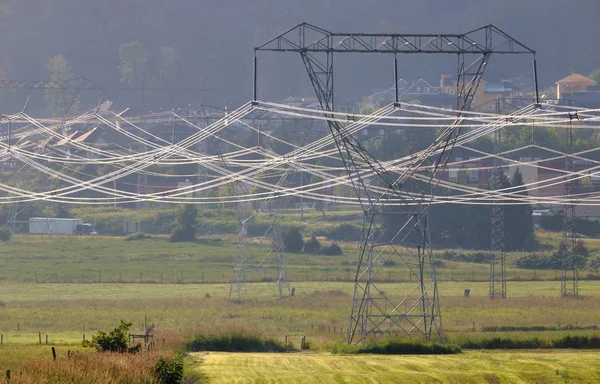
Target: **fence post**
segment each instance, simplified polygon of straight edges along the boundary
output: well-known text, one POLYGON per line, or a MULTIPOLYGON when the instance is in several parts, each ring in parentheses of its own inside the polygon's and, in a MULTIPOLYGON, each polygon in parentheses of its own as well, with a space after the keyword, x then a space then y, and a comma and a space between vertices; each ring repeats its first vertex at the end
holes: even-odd
POLYGON ((46 333, 45 338, 45 344, 48 345, 48 336, 46 333))
POLYGON ((53 347, 51 347, 53 358, 54 361, 56 361, 56 353, 54 345, 53 347))
POLYGON ((42 339, 41 332, 38 332, 39 339, 39 343, 41 346, 42 342, 42 339))

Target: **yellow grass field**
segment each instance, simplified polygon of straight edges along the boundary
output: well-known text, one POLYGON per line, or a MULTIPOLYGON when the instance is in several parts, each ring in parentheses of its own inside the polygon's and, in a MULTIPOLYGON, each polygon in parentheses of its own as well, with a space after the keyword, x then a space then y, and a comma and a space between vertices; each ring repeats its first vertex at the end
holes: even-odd
POLYGON ((236 353, 196 353, 192 356, 198 361, 197 368, 208 375, 211 383, 349 383, 450 383, 455 384, 478 383, 600 383, 600 354, 596 352, 566 351, 521 351, 519 352, 468 352, 458 355, 428 356, 354 355, 335 355, 324 353, 290 353, 286 354, 236 353))

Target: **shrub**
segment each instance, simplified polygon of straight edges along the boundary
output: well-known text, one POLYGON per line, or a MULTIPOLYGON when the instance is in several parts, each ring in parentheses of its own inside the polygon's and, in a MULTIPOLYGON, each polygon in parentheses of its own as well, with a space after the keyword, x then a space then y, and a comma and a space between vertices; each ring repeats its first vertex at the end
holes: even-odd
POLYGON ((545 255, 535 254, 530 254, 519 257, 516 262, 517 267, 527 269, 550 269, 554 267, 554 260, 550 257, 545 255))
POLYGON ((2 225, 0 228, 0 241, 2 242, 6 242, 10 240, 11 238, 12 232, 9 226, 7 225, 2 225))
POLYGON ((590 337, 586 336, 566 336, 560 339, 552 341, 552 347, 555 348, 581 349, 596 349, 600 348, 600 338, 595 336, 590 337))
POLYGON ((176 228, 173 232, 170 237, 170 241, 173 242, 188 242, 193 241, 195 240, 195 236, 191 235, 192 234, 188 231, 184 230, 180 228, 176 228))
POLYGON ((159 357, 154 367, 155 371, 155 375, 157 379, 160 384, 178 384, 182 382, 183 378, 183 373, 184 365, 182 357, 177 357, 170 360, 166 360, 162 357, 159 357))
POLYGON ((364 353, 377 354, 456 354, 461 352, 460 348, 456 346, 448 344, 442 344, 427 342, 423 342, 399 340, 383 340, 361 347, 350 345, 339 346, 334 348, 333 353, 339 353, 360 354, 364 353))
POLYGON ((304 241, 299 231, 296 227, 290 227, 286 233, 283 239, 284 244, 286 252, 299 252, 303 249, 304 245, 304 241))
POLYGON ((152 237, 142 232, 136 232, 138 233, 133 233, 129 235, 124 238, 125 241, 131 241, 142 240, 147 239, 152 237))
POLYGON ((93 335, 91 343, 84 343, 84 346, 88 346, 95 347, 100 352, 102 352, 135 353, 139 352, 141 345, 137 344, 133 346, 128 346, 128 332, 132 325, 132 323, 127 323, 121 320, 120 325, 108 333, 108 334, 102 331, 98 331, 97 335, 93 335))
POLYGON ((312 235, 309 241, 305 242, 304 247, 304 252, 312 254, 314 254, 318 253, 321 247, 321 245, 314 235, 312 235))
POLYGON ((191 352, 204 351, 241 352, 280 352, 294 350, 289 346, 277 340, 268 338, 264 338, 257 335, 243 332, 230 332, 224 333, 208 335, 204 334, 198 334, 193 336, 186 341, 185 346, 186 350, 191 352))
POLYGON ((472 341, 468 341, 462 344, 462 347, 466 349, 539 349, 547 346, 548 345, 537 337, 530 339, 514 339, 502 337, 496 337, 489 339, 488 338, 472 341))
POLYGON ((514 339, 499 337, 488 339, 471 340, 463 343, 462 347, 466 349, 540 349, 557 348, 580 349, 600 349, 600 337, 594 336, 590 337, 586 336, 567 336, 553 340, 541 340, 536 337, 529 339, 514 339))
POLYGON ((320 231, 317 231, 316 236, 326 236, 329 240, 346 241, 356 241, 357 239, 361 239, 362 233, 362 229, 361 227, 346 223, 343 223, 339 225, 332 228, 320 231))
POLYGON ((337 244, 333 243, 327 247, 323 248, 322 247, 321 254, 331 256, 342 255, 343 251, 342 250, 337 244))

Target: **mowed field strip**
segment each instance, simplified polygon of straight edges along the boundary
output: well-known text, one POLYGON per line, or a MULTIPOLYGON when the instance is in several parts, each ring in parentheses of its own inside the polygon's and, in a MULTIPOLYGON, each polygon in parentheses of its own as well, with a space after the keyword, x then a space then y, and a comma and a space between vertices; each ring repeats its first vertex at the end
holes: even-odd
MULTIPOLYGON (((48 334, 51 342, 80 341, 83 333, 109 329, 122 319, 134 323, 134 331, 140 329, 144 319, 162 329, 206 329, 234 327, 281 336, 291 332, 314 334, 321 330, 330 334, 336 341, 341 330, 347 327, 353 289, 353 283, 329 282, 291 283, 296 290, 296 297, 277 300, 273 285, 259 283, 251 284, 243 294, 244 299, 241 303, 229 301, 229 284, 0 284, 0 299, 4 304, 0 309, 0 333, 4 334, 5 343, 24 341, 23 334, 28 334, 34 344, 37 340, 37 332, 48 334)), ((509 286, 509 298, 505 300, 488 300, 487 295, 487 283, 475 282, 440 282, 440 291, 444 327, 450 333, 481 329, 482 325, 489 326, 509 325, 514 326, 536 325, 555 326, 597 324, 600 318, 600 281, 585 281, 580 283, 581 300, 566 300, 559 297, 559 282, 512 282, 509 286), (470 297, 462 296, 464 289, 471 289, 470 297)), ((400 296, 407 290, 414 288, 414 283, 392 283, 380 285, 389 297, 400 296)))
POLYGON ((289 353, 285 354, 263 353, 194 353, 193 357, 198 361, 197 368, 208 375, 211 383, 404 383, 450 383, 455 384, 480 383, 600 383, 600 356, 597 352, 565 351, 475 352, 469 351, 458 355, 428 356, 419 355, 409 356, 373 355, 335 355, 324 353, 289 353))

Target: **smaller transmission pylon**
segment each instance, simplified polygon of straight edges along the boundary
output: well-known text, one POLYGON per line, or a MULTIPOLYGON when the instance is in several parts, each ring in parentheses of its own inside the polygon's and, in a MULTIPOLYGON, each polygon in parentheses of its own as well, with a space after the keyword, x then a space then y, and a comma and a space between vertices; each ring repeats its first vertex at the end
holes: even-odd
POLYGON ((253 282, 262 281, 268 284, 280 300, 290 293, 290 289, 287 270, 287 261, 279 223, 282 215, 279 212, 271 214, 273 221, 265 234, 250 244, 248 240, 248 231, 247 227, 248 221, 251 217, 242 222, 240 231, 236 265, 234 267, 233 272, 234 276, 231 282, 229 299, 241 301, 242 297, 242 291, 248 288, 253 282), (266 254, 259 257, 254 256, 251 247, 258 246, 260 250, 257 252, 263 252, 265 244, 268 248, 266 254))
POLYGON ((562 262, 561 285, 561 297, 566 298, 578 298, 578 275, 577 258, 575 252, 576 237, 575 236, 574 220, 573 183, 573 159, 572 155, 573 133, 572 123, 573 119, 578 119, 577 113, 569 113, 569 126, 567 132, 567 145, 565 161, 565 168, 568 173, 568 178, 565 184, 565 196, 566 204, 564 209, 563 232, 562 244, 559 248, 559 255, 562 262))
MULTIPOLYGON (((490 280, 489 295, 490 299, 503 298, 507 298, 506 281, 506 259, 505 248, 504 217, 504 208, 498 195, 492 207, 491 226, 491 249, 490 272, 490 280)), ((503 174, 502 161, 496 156, 494 162, 492 178, 492 190, 496 193, 502 189, 503 174)), ((500 151, 501 134, 499 129, 495 133, 495 152, 497 156, 500 151)))

